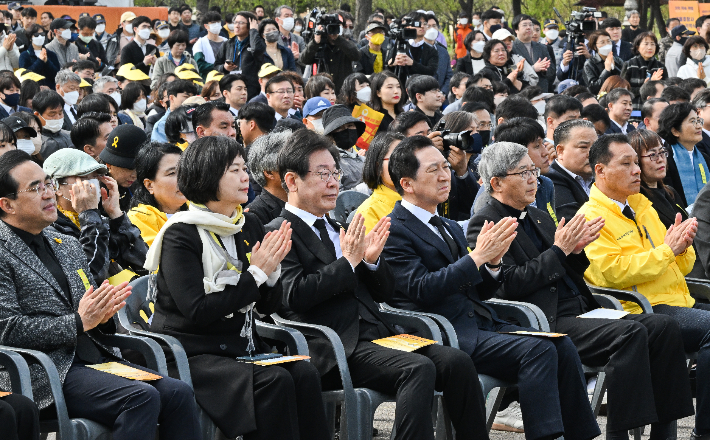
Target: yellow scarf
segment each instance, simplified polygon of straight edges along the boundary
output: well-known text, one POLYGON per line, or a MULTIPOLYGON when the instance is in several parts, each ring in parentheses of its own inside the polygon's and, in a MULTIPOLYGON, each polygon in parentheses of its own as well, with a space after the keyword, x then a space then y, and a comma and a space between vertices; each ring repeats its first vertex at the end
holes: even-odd
POLYGON ((382 52, 380 51, 375 51, 370 48, 369 49, 370 53, 376 55, 376 56, 375 60, 373 64, 373 69, 374 73, 380 73, 383 69, 383 61, 382 52))
POLYGON ((69 211, 62 209, 57 203, 57 209, 76 225, 79 229, 81 229, 80 224, 78 218, 79 218, 79 214, 73 211, 69 211))

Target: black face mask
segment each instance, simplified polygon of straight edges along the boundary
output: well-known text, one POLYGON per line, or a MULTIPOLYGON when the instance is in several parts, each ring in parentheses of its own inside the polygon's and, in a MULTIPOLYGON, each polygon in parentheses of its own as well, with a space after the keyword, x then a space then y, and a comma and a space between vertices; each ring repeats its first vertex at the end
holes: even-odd
POLYGON ((487 146, 490 141, 490 137, 491 131, 489 130, 482 130, 484 131, 479 131, 478 134, 480 134, 482 141, 482 145, 483 147, 487 146))
POLYGON ((343 150, 348 150, 353 147, 356 143, 358 138, 357 129, 352 128, 336 132, 331 133, 337 147, 343 150))

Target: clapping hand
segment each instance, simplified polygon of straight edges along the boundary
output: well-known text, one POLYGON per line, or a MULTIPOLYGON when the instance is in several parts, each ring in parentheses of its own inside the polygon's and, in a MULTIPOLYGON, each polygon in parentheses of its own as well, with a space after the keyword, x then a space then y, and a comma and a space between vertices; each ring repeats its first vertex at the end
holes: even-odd
POLYGON ((546 71, 550 66, 550 61, 547 57, 543 59, 538 59, 538 60, 533 66, 533 70, 534 68, 535 72, 546 71))
POLYGON ((113 286, 106 280, 95 290, 93 286, 88 289, 80 301, 77 313, 79 314, 82 322, 84 331, 88 331, 100 324, 106 323, 113 315, 125 305, 125 300, 130 295, 132 287, 125 282, 117 286, 113 286))
POLYGON ((390 217, 383 217, 365 237, 366 245, 364 260, 369 264, 375 264, 379 258, 389 235, 390 223, 390 217))
POLYGON ((483 226, 476 240, 476 247, 468 254, 474 261, 477 267, 489 262, 497 264, 508 249, 510 245, 517 235, 516 229, 518 224, 516 219, 512 217, 505 217, 496 223, 485 221, 483 226))
POLYGON ((555 233, 554 245, 561 249, 566 255, 568 255, 577 249, 578 245, 585 235, 586 220, 582 213, 576 215, 567 223, 565 218, 562 218, 555 233))
POLYGON ((603 228, 605 224, 604 218, 598 217, 594 219, 586 222, 583 233, 582 237, 575 248, 572 253, 577 254, 581 253, 587 245, 599 238, 600 232, 603 228))
POLYGON ((11 51, 16 40, 16 35, 14 34, 10 34, 3 40, 2 44, 4 48, 8 51, 11 51))
POLYGON ((281 227, 277 230, 271 231, 266 234, 261 242, 258 242, 253 246, 250 264, 255 266, 262 270, 267 276, 271 275, 290 251, 292 244, 291 237, 292 231, 290 222, 283 221, 281 227))
MULTIPOLYGON (((340 242, 342 254, 350 263, 354 269, 365 257, 368 246, 366 239, 366 229, 364 225, 364 217, 360 214, 356 214, 348 228, 347 232, 343 229, 340 230, 340 242)), ((387 229, 390 229, 388 224, 387 229)), ((379 257, 379 252, 376 256, 379 257)), ((370 255, 371 259, 374 256, 370 255)), ((370 252, 375 253, 374 250, 370 252)))

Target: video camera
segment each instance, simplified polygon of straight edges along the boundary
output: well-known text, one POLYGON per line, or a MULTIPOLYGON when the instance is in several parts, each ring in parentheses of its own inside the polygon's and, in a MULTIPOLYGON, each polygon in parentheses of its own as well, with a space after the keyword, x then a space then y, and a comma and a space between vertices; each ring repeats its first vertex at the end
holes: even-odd
POLYGON ((394 40, 403 42, 410 39, 417 39, 417 30, 408 27, 420 27, 419 22, 414 20, 410 17, 406 16, 400 19, 396 19, 391 22, 388 34, 389 37, 394 40))
POLYGON ((584 56, 576 54, 577 46, 585 44, 585 33, 594 32, 597 28, 597 19, 602 17, 602 13, 591 7, 583 7, 581 11, 572 11, 570 20, 564 21, 557 8, 553 7, 553 9, 560 21, 564 23, 567 31, 566 42, 564 51, 571 50, 575 55, 570 67, 569 79, 577 80, 578 74, 582 69, 585 62, 584 56), (588 19, 593 18, 593 20, 588 19))
POLYGON ((307 44, 316 35, 323 37, 327 35, 339 35, 341 32, 342 21, 339 15, 335 14, 325 14, 318 8, 314 8, 309 14, 306 19, 306 28, 301 35, 307 44))

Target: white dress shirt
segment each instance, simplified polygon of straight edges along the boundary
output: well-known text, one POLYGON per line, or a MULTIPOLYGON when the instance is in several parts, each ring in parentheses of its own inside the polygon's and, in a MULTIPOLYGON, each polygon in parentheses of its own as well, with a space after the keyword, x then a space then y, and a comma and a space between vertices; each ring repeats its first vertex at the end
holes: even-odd
POLYGON ((63 110, 68 117, 71 123, 74 124, 76 121, 76 119, 72 113, 73 106, 70 105, 65 103, 63 110))
POLYGON ((628 122, 623 125, 623 126, 618 123, 614 120, 610 118, 611 121, 621 129, 622 133, 626 135, 627 133, 628 126, 628 122))
POLYGON ((566 172, 577 182, 578 182, 588 196, 590 195, 591 186, 594 181, 593 176, 591 179, 587 180, 565 168, 560 162, 555 162, 566 172))

